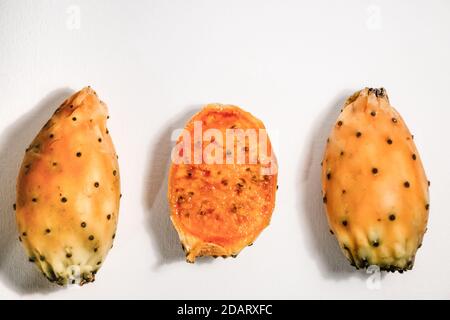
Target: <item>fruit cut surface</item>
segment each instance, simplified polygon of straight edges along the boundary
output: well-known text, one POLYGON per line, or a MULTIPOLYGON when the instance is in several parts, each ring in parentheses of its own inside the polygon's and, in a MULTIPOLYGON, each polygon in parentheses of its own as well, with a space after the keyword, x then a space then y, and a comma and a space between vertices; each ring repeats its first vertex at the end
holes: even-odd
POLYGON ((168 196, 173 224, 177 230, 186 253, 188 262, 194 262, 197 256, 235 256, 245 247, 251 244, 269 223, 273 212, 277 185, 276 162, 269 139, 267 139, 267 152, 257 154, 256 161, 251 163, 250 158, 259 148, 259 138, 256 143, 247 138, 239 143, 237 139, 227 145, 227 129, 236 130, 252 129, 257 135, 264 134, 264 126, 262 122, 243 110, 234 106, 213 104, 207 106, 189 121, 185 129, 191 137, 180 136, 177 145, 182 145, 176 152, 180 155, 186 156, 184 139, 190 139, 191 163, 172 164, 170 171, 168 196), (203 156, 201 163, 194 163, 195 145, 199 143, 195 136, 195 126, 201 124, 204 139, 199 148, 203 156), (238 153, 245 156, 245 161, 238 163, 238 153), (227 159, 232 153, 233 163, 227 163, 227 159), (212 152, 220 148, 222 152, 212 152), (216 133, 208 136, 208 132, 216 133))

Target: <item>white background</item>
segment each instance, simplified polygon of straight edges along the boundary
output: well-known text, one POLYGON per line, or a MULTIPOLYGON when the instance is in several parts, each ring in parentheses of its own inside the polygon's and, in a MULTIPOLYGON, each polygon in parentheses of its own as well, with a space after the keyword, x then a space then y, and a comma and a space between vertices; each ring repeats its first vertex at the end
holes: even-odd
POLYGON ((449 163, 450 73, 450 1, 263 1, 165 0, 151 1, 37 1, 0 0, 0 298, 257 298, 450 298, 450 216, 449 211, 450 167, 449 163), (120 156, 123 195, 120 221, 115 246, 93 284, 62 289, 51 286, 27 260, 17 240, 13 211, 15 179, 25 148, 58 105, 70 94, 90 84, 110 107, 110 129, 120 156), (379 291, 367 287, 368 274, 354 271, 344 259, 334 239, 329 233, 321 203, 319 165, 325 139, 346 96, 366 86, 385 86, 393 104, 401 112, 415 136, 431 185, 431 211, 429 229, 412 273, 382 275, 379 291), (275 144, 280 164, 278 197, 272 223, 251 248, 246 248, 237 259, 202 260, 194 265, 186 264, 176 235, 169 221, 166 200, 166 176, 173 129, 181 127, 195 111, 208 102, 232 103, 241 106, 262 119, 270 130, 278 134, 275 144))

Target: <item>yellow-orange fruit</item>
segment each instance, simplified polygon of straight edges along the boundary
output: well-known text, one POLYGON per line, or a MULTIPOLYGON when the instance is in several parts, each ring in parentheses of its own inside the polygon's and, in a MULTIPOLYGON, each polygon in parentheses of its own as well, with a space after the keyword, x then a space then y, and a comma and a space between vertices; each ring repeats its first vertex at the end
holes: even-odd
POLYGON ((336 237, 345 255, 354 267, 361 268, 377 264, 382 270, 403 272, 412 269, 417 249, 421 246, 428 220, 429 204, 428 181, 412 136, 400 115, 391 105, 384 89, 371 89, 367 88, 358 92, 348 99, 329 137, 322 164, 323 198, 331 231, 336 237))
POLYGON ((106 125, 108 115, 106 105, 98 99, 97 94, 88 86, 70 97, 59 107, 51 118, 38 134, 27 150, 22 164, 17 183, 16 216, 21 241, 29 257, 50 281, 63 285, 69 282, 82 284, 94 281, 96 273, 103 263, 112 245, 116 230, 119 212, 120 186, 119 170, 116 153, 106 125))

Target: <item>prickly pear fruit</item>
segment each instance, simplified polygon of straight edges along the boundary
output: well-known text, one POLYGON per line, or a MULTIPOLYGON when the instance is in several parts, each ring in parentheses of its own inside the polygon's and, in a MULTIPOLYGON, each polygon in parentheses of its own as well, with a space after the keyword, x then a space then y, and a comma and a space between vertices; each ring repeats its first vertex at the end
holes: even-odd
POLYGON ((400 115, 391 105, 384 89, 373 89, 365 88, 348 99, 329 137, 322 165, 323 198, 331 231, 336 237, 347 259, 357 268, 364 268, 370 265, 378 265, 382 271, 401 272, 412 269, 417 249, 420 248, 427 224, 429 207, 428 181, 412 136, 400 115))
POLYGON ((88 86, 67 99, 58 109, 38 134, 27 150, 19 173, 17 185, 16 214, 20 240, 24 246, 29 257, 49 280, 58 284, 77 283, 82 284, 94 281, 96 273, 103 263, 114 239, 119 213, 120 185, 119 170, 116 153, 106 125, 108 115, 106 106, 88 86))
POLYGON ((199 163, 186 161, 181 163, 172 163, 169 178, 168 198, 171 211, 171 219, 179 235, 188 262, 193 263, 197 257, 204 256, 223 257, 236 256, 245 247, 251 245, 262 231, 270 222, 275 202, 275 195, 277 187, 277 171, 276 162, 269 139, 266 134, 267 149, 263 153, 259 152, 257 161, 250 161, 250 154, 254 155, 263 144, 260 139, 265 135, 263 123, 248 113, 237 107, 228 105, 210 104, 193 117, 187 124, 185 130, 188 134, 181 134, 177 144, 180 148, 174 148, 174 153, 181 156, 195 155, 194 146, 198 146, 203 158, 199 163), (258 141, 244 138, 244 143, 226 138, 229 130, 246 131, 253 128, 258 136, 258 141), (196 127, 199 123, 202 127, 199 140, 196 139, 196 127), (238 157, 239 151, 247 160, 239 162, 238 157), (225 159, 230 156, 233 161, 230 163, 225 159), (212 162, 211 158, 220 160, 212 162), (223 150, 226 143, 227 147, 223 150))

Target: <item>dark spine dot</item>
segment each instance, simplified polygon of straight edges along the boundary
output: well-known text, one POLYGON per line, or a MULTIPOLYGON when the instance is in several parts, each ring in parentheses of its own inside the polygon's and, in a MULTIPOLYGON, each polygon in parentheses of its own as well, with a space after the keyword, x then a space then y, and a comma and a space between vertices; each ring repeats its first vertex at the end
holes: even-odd
POLYGON ((115 239, 116 234, 114 233, 112 237, 112 239, 115 239))
POLYGON ((412 157, 413 160, 415 161, 417 158, 416 154, 413 154, 412 157))
POLYGON ((23 237, 26 237, 27 235, 26 231, 25 233, 24 231, 22 234, 23 237))
POLYGON ((111 218, 111 214, 108 214, 107 216, 107 220, 110 220, 111 218))
POLYGON ((16 204, 13 204, 13 210, 16 211, 16 204))
POLYGON ((57 163, 55 162, 52 163, 53 166, 57 166, 57 163))
POLYGON ((38 199, 34 198, 33 197, 32 202, 36 202, 35 203, 38 201, 36 200, 38 199))
POLYGON ((87 225, 86 222, 82 222, 81 225, 82 228, 86 228, 87 225))
POLYGON ((429 182, 428 180, 428 186, 432 185, 431 184, 430 180, 429 182))
POLYGON ((410 188, 410 184, 407 180, 405 183, 404 181, 404 187, 406 188, 410 188))
POLYGON ((347 220, 343 220, 342 223, 342 224, 344 227, 348 226, 348 221, 347 220))
POLYGON ((327 175, 327 179, 330 180, 331 178, 331 173, 328 173, 327 175))
POLYGON ((379 242, 377 241, 373 241, 372 244, 373 247, 379 247, 379 242))
POLYGON ((19 235, 19 238, 18 238, 21 243, 22 241, 22 239, 19 235))
POLYGON ((94 250, 92 251, 97 252, 98 250, 98 248, 94 248, 94 250))
POLYGON ((387 143, 390 145, 392 145, 393 141, 389 138, 388 140, 387 138, 387 143))
POLYGON ((62 197, 61 200, 62 203, 66 203, 67 202, 67 198, 66 197, 62 197))
POLYGON ((101 261, 97 262, 97 265, 100 265, 101 263, 101 261))
POLYGON ((45 230, 46 234, 52 233, 51 232, 51 230, 49 229, 47 229, 45 230))
POLYGON ((100 138, 98 138, 98 142, 101 143, 102 141, 102 139, 100 138))
POLYGON ((77 119, 78 118, 74 117, 73 116, 72 121, 77 121, 77 119))
POLYGON ((45 256, 40 256, 40 261, 43 261, 41 262, 45 261, 45 256))
POLYGON ((375 117, 376 116, 376 112, 374 111, 373 111, 370 113, 372 117, 375 117))
POLYGON ((398 121, 396 118, 392 118, 392 122, 395 123, 399 122, 398 121))
POLYGON ((66 256, 66 258, 71 258, 72 256, 72 254, 71 253, 67 253, 66 256))
POLYGON ((334 235, 334 232, 330 229, 329 231, 331 235, 334 235))
POLYGON ((372 168, 372 172, 374 175, 379 173, 377 172, 379 172, 377 168, 372 168))
POLYGON ((54 137, 54 134, 50 134, 49 137, 51 139, 55 138, 54 137))
POLYGON ((396 220, 396 216, 394 214, 390 214, 389 216, 389 220, 392 221, 396 220))
POLYGON ((95 182, 94 185, 95 188, 99 188, 99 183, 97 182, 95 182))
POLYGON ((357 132, 356 135, 357 138, 359 138, 363 135, 362 134, 361 132, 357 132))
POLYGON ((428 204, 425 205, 426 210, 429 210, 430 205, 428 204))
POLYGON ((29 257, 29 262, 35 262, 36 260, 36 258, 34 257, 29 257))
POLYGON ((339 126, 339 127, 343 125, 343 122, 342 121, 338 121, 337 125, 339 126))
POLYGON ((323 203, 327 204, 325 203, 327 203, 327 198, 325 195, 323 198, 323 203))
POLYGON ((82 155, 82 153, 81 152, 77 152, 76 155, 77 157, 81 157, 82 155))
POLYGON ((344 188, 342 191, 342 194, 346 194, 346 190, 344 188))
POLYGON ((113 172, 113 176, 116 176, 117 175, 117 171, 115 169, 113 172))
POLYGON ((94 239, 94 236, 92 235, 91 235, 87 238, 91 241, 95 240, 94 239))

